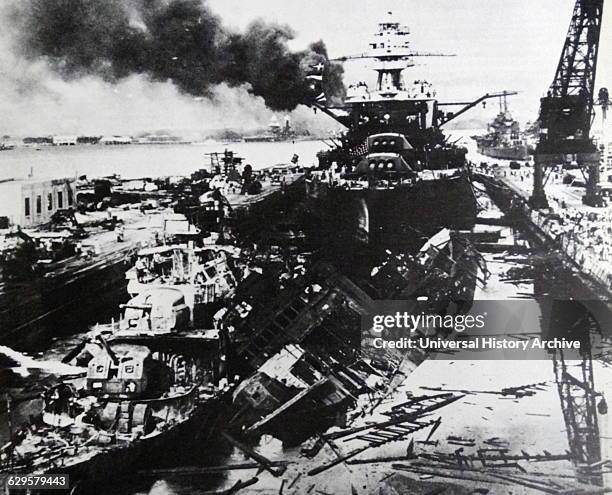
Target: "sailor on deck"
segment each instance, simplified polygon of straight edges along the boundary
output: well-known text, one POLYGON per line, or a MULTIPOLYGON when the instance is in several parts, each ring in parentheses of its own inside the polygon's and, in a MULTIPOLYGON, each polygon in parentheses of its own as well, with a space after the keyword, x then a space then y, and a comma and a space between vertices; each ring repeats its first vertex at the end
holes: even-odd
POLYGON ((135 268, 138 282, 143 282, 145 276, 147 271, 147 266, 145 262, 142 258, 138 258, 135 264, 135 268))

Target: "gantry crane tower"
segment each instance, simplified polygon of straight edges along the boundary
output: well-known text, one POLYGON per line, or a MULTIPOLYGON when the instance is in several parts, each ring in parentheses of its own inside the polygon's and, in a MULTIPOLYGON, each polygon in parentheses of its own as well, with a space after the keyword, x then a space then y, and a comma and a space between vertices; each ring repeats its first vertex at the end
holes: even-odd
MULTIPOLYGON (((595 78, 604 0, 576 0, 569 28, 554 78, 547 95, 541 99, 539 120, 541 131, 535 154, 534 185, 530 202, 533 208, 546 208, 548 204, 544 189, 547 173, 551 167, 576 160, 587 179, 584 203, 591 206, 600 206, 603 202, 598 188, 599 178, 600 154, 590 135, 594 114, 594 105, 599 102, 604 110, 608 103, 607 91, 603 89, 595 97, 595 78)), ((553 354, 554 370, 562 409, 565 421, 572 460, 580 471, 601 461, 601 454, 596 401, 601 395, 595 389, 591 351, 590 330, 585 319, 578 318, 572 322, 572 331, 576 332, 583 345, 580 354, 575 361, 568 361, 562 350, 553 354)), ((590 483, 601 484, 601 473, 591 472, 579 478, 590 483)), ((558 332, 569 319, 564 318, 553 325, 558 332)))
POLYGON ((529 203, 535 208, 546 208, 548 204, 544 188, 547 177, 546 170, 553 166, 576 160, 587 178, 586 191, 583 202, 591 206, 602 206, 602 199, 598 189, 600 154, 590 135, 595 99, 595 92, 594 88, 603 8, 603 0, 576 0, 569 28, 554 78, 547 95, 541 99, 539 120, 541 132, 539 141, 536 147, 533 192, 529 203))

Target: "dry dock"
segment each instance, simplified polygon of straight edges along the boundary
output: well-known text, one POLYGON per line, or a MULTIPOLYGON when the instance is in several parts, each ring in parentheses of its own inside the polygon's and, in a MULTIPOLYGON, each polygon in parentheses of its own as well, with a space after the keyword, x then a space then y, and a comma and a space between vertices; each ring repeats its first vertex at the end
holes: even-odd
POLYGON ((569 264, 591 294, 591 298, 610 301, 612 294, 612 249, 609 227, 612 216, 612 209, 609 205, 604 208, 593 208, 582 203, 583 188, 563 184, 562 173, 552 172, 546 187, 550 208, 543 210, 533 209, 527 204, 532 191, 533 173, 531 168, 524 167, 519 170, 512 170, 502 165, 492 173, 475 173, 475 179, 485 185, 487 191, 507 216, 519 221, 540 243, 560 254, 569 264))

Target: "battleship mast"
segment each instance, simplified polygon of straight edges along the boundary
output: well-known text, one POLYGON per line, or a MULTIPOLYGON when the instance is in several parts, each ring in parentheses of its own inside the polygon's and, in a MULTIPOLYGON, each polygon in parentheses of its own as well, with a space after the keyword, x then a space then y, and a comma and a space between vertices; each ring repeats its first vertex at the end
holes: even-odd
MULTIPOLYGON (((388 12, 389 18, 379 24, 366 52, 331 59, 330 63, 364 59, 373 61, 373 70, 377 72, 376 87, 370 90, 363 81, 348 88, 353 92, 339 105, 328 105, 322 87, 324 68, 322 64, 312 67, 312 71, 307 77, 312 93, 310 100, 305 103, 325 113, 349 129, 353 129, 364 123, 362 118, 366 107, 379 104, 389 106, 406 102, 414 104, 414 111, 411 115, 403 115, 396 125, 403 127, 408 139, 416 136, 416 147, 421 139, 420 134, 427 129, 440 127, 484 101, 488 99, 514 93, 488 93, 475 100, 466 102, 438 102, 431 84, 424 80, 416 80, 410 86, 404 82, 403 71, 415 66, 414 57, 454 57, 454 54, 414 51, 411 46, 409 27, 394 20, 392 12, 388 12), (463 107, 454 112, 445 112, 440 110, 441 106, 463 107), (406 119, 412 123, 418 122, 418 129, 407 125, 406 119)), ((388 112, 384 112, 390 117, 381 124, 389 125, 394 116, 388 112)), ((371 125, 371 116, 367 115, 368 121, 371 125)), ((383 132, 382 128, 377 131, 383 132)))

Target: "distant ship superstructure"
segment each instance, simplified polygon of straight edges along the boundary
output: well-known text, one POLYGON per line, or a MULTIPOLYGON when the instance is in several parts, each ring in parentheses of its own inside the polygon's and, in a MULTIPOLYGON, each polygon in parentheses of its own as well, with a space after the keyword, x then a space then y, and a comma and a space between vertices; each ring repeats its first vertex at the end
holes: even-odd
POLYGON ((245 142, 273 142, 286 141, 294 139, 298 136, 292 127, 288 116, 285 117, 284 122, 284 126, 280 124, 277 117, 273 115, 268 125, 268 129, 266 132, 258 134, 246 136, 243 138, 245 142))
POLYGON ((500 159, 521 160, 525 160, 529 158, 529 153, 528 144, 524 134, 521 130, 519 122, 513 119, 508 109, 507 100, 505 93, 500 99, 500 110, 496 117, 488 126, 488 133, 483 136, 474 136, 478 148, 478 152, 486 156, 500 159))

